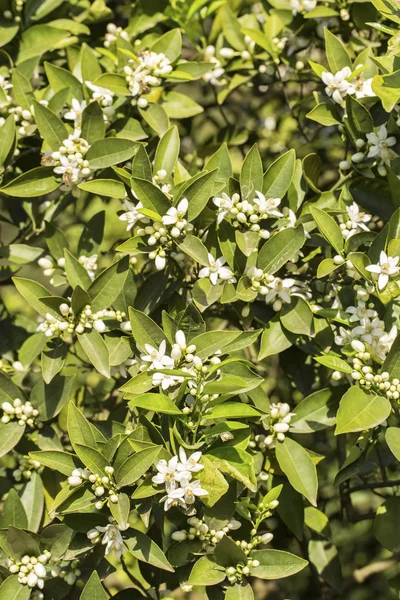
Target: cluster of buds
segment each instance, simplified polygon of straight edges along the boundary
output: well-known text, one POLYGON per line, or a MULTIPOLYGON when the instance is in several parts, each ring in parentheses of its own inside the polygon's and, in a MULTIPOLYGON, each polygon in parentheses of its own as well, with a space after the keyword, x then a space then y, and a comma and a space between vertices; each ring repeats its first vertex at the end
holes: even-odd
POLYGON ((289 431, 291 420, 295 413, 290 412, 290 406, 286 403, 271 403, 269 422, 267 428, 271 433, 265 437, 261 435, 256 436, 256 441, 268 447, 272 447, 276 441, 283 442, 285 438, 285 434, 289 431))
POLYGON ((106 475, 102 476, 87 469, 78 468, 73 470, 70 477, 68 478, 68 482, 71 487, 76 487, 87 481, 91 483, 91 488, 95 495, 99 499, 95 504, 96 509, 100 510, 108 499, 113 503, 118 503, 117 488, 113 477, 114 469, 112 466, 106 466, 105 471, 106 475))
POLYGON ((261 564, 258 560, 254 559, 249 559, 245 565, 240 563, 235 566, 231 566, 226 568, 225 572, 228 580, 232 584, 242 581, 243 577, 251 574, 251 567, 257 567, 261 564))
POLYGON ((90 168, 89 162, 85 157, 90 147, 87 141, 80 137, 80 131, 76 130, 74 133, 70 134, 68 138, 64 140, 62 145, 58 150, 43 156, 41 164, 53 166, 55 175, 61 175, 65 190, 71 190, 74 195, 79 195, 79 191, 77 185, 91 176, 92 172, 90 168))
POLYGON ((168 175, 167 171, 164 169, 162 169, 157 171, 157 173, 153 176, 152 180, 154 184, 158 186, 164 194, 171 198, 172 198, 171 192, 172 186, 172 185, 168 183, 167 184, 165 180, 167 179, 168 175))
MULTIPOLYGON (((162 77, 170 74, 173 69, 169 59, 162 52, 160 54, 147 50, 138 55, 138 57, 129 61, 129 64, 124 67, 124 71, 130 92, 133 98, 136 98, 142 94, 148 93, 152 87, 157 87, 161 85, 162 77)), ((141 108, 145 108, 148 103, 147 99, 139 98, 136 104, 141 108)))
POLYGON ((26 585, 31 588, 38 587, 39 589, 43 589, 44 583, 44 579, 47 574, 46 568, 45 566, 51 558, 51 554, 48 550, 44 550, 43 554, 39 555, 38 557, 34 556, 24 555, 19 562, 9 558, 8 561, 8 567, 11 574, 18 574, 18 582, 22 585, 26 585))
POLYGON ((205 82, 210 84, 215 87, 219 87, 224 85, 228 82, 225 76, 225 70, 220 59, 216 57, 216 49, 214 45, 210 45, 205 48, 204 54, 204 61, 209 62, 211 67, 209 71, 202 76, 202 78, 205 82))
MULTIPOLYGON (((57 283, 53 276, 58 273, 63 278, 65 278, 65 258, 62 257, 56 261, 50 256, 46 255, 38 260, 38 264, 43 270, 43 275, 47 277, 51 277, 50 282, 52 285, 57 283)), ((92 280, 94 279, 95 272, 97 269, 97 263, 98 255, 94 254, 90 256, 82 255, 78 256, 78 261, 85 269, 92 280)))
POLYGON ((42 425, 36 420, 39 414, 38 410, 33 407, 30 401, 27 401, 23 403, 21 399, 15 398, 12 403, 7 401, 2 403, 1 407, 4 413, 0 420, 5 424, 15 420, 22 426, 27 425, 31 427, 39 427, 42 425))
MULTIPOLYGON (((9 114, 13 114, 15 122, 18 128, 18 132, 21 137, 29 136, 33 134, 37 127, 34 118, 34 111, 32 106, 30 109, 24 108, 20 106, 9 107, 9 114)), ((41 104, 47 105, 47 102, 42 101, 41 104)))
POLYGON ((248 269, 246 274, 251 283, 251 289, 257 292, 260 296, 264 297, 266 303, 272 305, 273 310, 279 311, 284 303, 289 304, 293 295, 302 296, 309 295, 306 288, 301 288, 301 282, 291 278, 280 278, 266 273, 261 269, 253 266, 248 269))
POLYGON ((372 361, 369 353, 365 351, 365 347, 363 343, 355 339, 351 344, 354 350, 358 350, 353 360, 353 368, 352 377, 359 385, 364 387, 386 397, 390 400, 398 401, 400 397, 400 380, 397 378, 390 379, 389 372, 383 371, 379 374, 375 374, 370 364, 364 364, 372 361))
POLYGON ((68 585, 73 586, 77 579, 81 575, 81 571, 79 568, 79 564, 78 560, 74 560, 67 563, 64 560, 61 564, 57 564, 51 568, 50 575, 54 578, 58 577, 64 580, 68 585))
POLYGON ((225 535, 231 531, 237 530, 241 527, 241 523, 235 519, 231 519, 221 530, 210 529, 208 525, 203 520, 196 517, 190 517, 187 521, 189 528, 186 530, 179 530, 172 533, 172 538, 174 541, 181 542, 187 540, 193 540, 197 539, 201 541, 204 549, 208 552, 212 552, 215 546, 225 535))
MULTIPOLYGON (((11 82, 9 80, 6 75, 0 75, 0 87, 3 91, 7 102, 9 103, 13 100, 7 90, 11 90, 13 86, 11 82)), ((1 105, 4 106, 4 105, 5 104, 1 105)))
POLYGON ((102 109, 105 122, 111 121, 115 113, 115 110, 113 106, 114 98, 115 93, 106 88, 99 86, 95 85, 89 81, 85 81, 85 85, 92 91, 92 95, 89 102, 97 101, 100 105, 102 109))
POLYGON ((218 208, 218 221, 219 223, 227 217, 231 217, 233 227, 257 232, 263 239, 267 239, 270 235, 269 231, 261 228, 260 222, 272 217, 279 218, 285 216, 277 210, 281 202, 281 198, 267 198, 259 191, 254 191, 255 197, 251 200, 242 200, 239 194, 235 192, 230 198, 226 193, 222 193, 221 197, 214 198, 213 202, 218 208))
POLYGON ((80 315, 79 320, 75 327, 75 331, 79 334, 84 333, 85 329, 95 329, 102 334, 106 329, 106 325, 102 319, 114 319, 121 323, 122 323, 127 314, 122 311, 110 309, 104 309, 93 313, 91 309, 90 305, 86 305, 80 315))
POLYGON ((17 466, 12 473, 12 475, 15 481, 20 482, 23 480, 28 480, 31 478, 33 471, 41 471, 42 467, 40 462, 31 458, 27 456, 17 457, 17 466))
POLYGON ((104 48, 108 48, 115 42, 116 42, 119 37, 129 42, 129 34, 121 27, 119 27, 113 23, 108 23, 106 29, 107 31, 105 35, 104 48))

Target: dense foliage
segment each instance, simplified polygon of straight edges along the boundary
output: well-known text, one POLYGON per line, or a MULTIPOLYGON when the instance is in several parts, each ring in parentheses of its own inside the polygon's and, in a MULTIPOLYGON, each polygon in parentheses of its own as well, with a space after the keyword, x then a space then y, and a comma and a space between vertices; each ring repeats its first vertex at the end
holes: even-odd
POLYGON ((395 0, 350 1, 286 0, 138 0, 134 3, 99 0, 1 0, 0 43, 1 358, 0 363, 0 599, 36 600, 169 599, 248 600, 265 598, 369 600, 399 598, 400 506, 400 324, 400 9, 395 0))

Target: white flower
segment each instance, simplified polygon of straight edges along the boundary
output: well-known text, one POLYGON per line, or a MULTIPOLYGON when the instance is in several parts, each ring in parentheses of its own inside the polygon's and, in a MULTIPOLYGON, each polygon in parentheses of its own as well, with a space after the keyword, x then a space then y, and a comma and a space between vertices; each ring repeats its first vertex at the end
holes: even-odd
POLYGON ((366 302, 360 300, 356 306, 350 306, 345 310, 351 315, 349 320, 351 324, 356 321, 360 321, 361 319, 365 317, 369 318, 373 318, 377 316, 377 312, 375 310, 367 308, 366 302))
POLYGON ((128 200, 125 200, 122 206, 127 211, 119 216, 119 219, 127 223, 126 232, 133 228, 137 221, 141 221, 145 223, 149 223, 149 219, 139 212, 143 207, 142 202, 137 202, 136 206, 128 200))
POLYGON ((326 86, 325 90, 326 94, 334 100, 334 101, 342 106, 344 105, 344 98, 351 90, 351 85, 348 79, 351 75, 351 69, 346 66, 335 74, 328 72, 323 72, 321 76, 322 81, 326 86))
POLYGON ((353 202, 351 205, 346 207, 347 215, 348 215, 348 219, 351 223, 351 227, 355 229, 359 228, 363 230, 368 232, 369 228, 367 227, 366 223, 370 222, 372 215, 362 212, 356 202, 353 202))
POLYGON ((273 281, 267 284, 270 289, 265 298, 266 303, 270 303, 274 301, 278 296, 281 300, 286 303, 290 303, 291 299, 291 295, 290 291, 295 284, 295 279, 289 278, 281 279, 277 277, 274 277, 273 281))
POLYGON ((102 538, 102 544, 106 546, 105 553, 106 555, 114 551, 116 556, 119 557, 128 550, 123 540, 121 533, 121 529, 117 525, 113 524, 109 524, 104 527, 98 526, 91 530, 87 533, 87 537, 92 540, 93 543, 97 543, 100 533, 104 534, 102 538))
POLYGON ((161 386, 164 391, 178 384, 183 383, 184 379, 182 376, 155 372, 152 378, 152 385, 155 386, 161 385, 161 386))
POLYGON ((375 158, 379 157, 382 163, 386 164, 390 164, 390 161, 395 155, 394 151, 390 150, 390 147, 396 144, 396 138, 393 136, 388 137, 386 126, 382 125, 379 129, 377 133, 373 132, 366 135, 369 145, 368 158, 375 158))
POLYGON ((202 488, 199 480, 189 481, 186 479, 182 478, 181 482, 181 486, 170 493, 169 496, 172 499, 178 499, 183 500, 185 504, 190 505, 194 503, 197 496, 198 497, 208 495, 208 491, 202 488))
POLYGON ((149 370, 155 369, 174 368, 174 362, 170 356, 166 355, 166 340, 162 340, 158 349, 154 347, 149 344, 145 344, 145 350, 148 354, 141 354, 140 357, 142 361, 146 363, 151 363, 147 365, 149 370))
POLYGON ((209 266, 204 267, 200 270, 198 275, 200 279, 203 278, 209 278, 212 284, 212 285, 216 285, 219 279, 225 281, 229 280, 233 278, 233 274, 230 268, 222 266, 226 263, 226 259, 222 257, 215 259, 209 252, 208 254, 209 266))
POLYGON ((257 198, 253 199, 258 208, 259 212, 268 216, 280 217, 285 216, 280 212, 277 209, 281 202, 281 198, 271 198, 267 199, 260 191, 256 191, 257 198))
POLYGON ((396 277, 399 273, 400 269, 398 265, 399 260, 399 256, 395 257, 387 256, 385 252, 381 250, 379 261, 379 263, 375 265, 370 265, 365 268, 375 276, 378 276, 378 289, 383 290, 386 286, 390 278, 396 277))
POLYGON ((218 214, 217 221, 219 225, 231 210, 234 206, 235 202, 239 202, 240 198, 239 194, 235 193, 231 199, 224 191, 220 197, 215 197, 213 200, 214 204, 218 207, 218 214))
MULTIPOLYGON (((158 470, 158 474, 152 477, 153 483, 159 485, 164 483, 167 493, 168 493, 176 488, 176 481, 179 481, 181 474, 177 472, 178 462, 178 456, 173 456, 168 462, 165 460, 161 460, 155 465, 157 470, 158 470)), ((186 471, 185 474, 187 476, 190 474, 186 471)))
POLYGON ((352 332, 351 330, 347 330, 343 327, 339 327, 339 331, 340 335, 336 335, 334 339, 335 343, 336 344, 342 346, 351 343, 353 338, 352 332))
POLYGON ((78 260, 80 264, 84 267, 88 274, 91 280, 92 278, 93 281, 95 274, 96 269, 97 271, 97 261, 98 255, 96 254, 91 255, 93 256, 87 256, 83 255, 79 256, 78 260))
POLYGON ((188 209, 188 200, 185 198, 183 198, 176 207, 171 207, 167 212, 162 218, 162 223, 165 225, 178 225, 183 222, 184 225, 187 221, 183 218, 186 214, 188 209))
POLYGON ((177 466, 178 471, 198 472, 204 468, 204 466, 198 463, 200 459, 202 455, 201 451, 194 452, 188 459, 184 448, 180 447, 179 450, 179 456, 180 462, 177 466))
POLYGON ((67 111, 63 117, 67 120, 73 120, 75 127, 79 127, 82 118, 82 114, 87 105, 86 101, 84 100, 81 102, 75 98, 71 101, 72 106, 71 110, 67 111))

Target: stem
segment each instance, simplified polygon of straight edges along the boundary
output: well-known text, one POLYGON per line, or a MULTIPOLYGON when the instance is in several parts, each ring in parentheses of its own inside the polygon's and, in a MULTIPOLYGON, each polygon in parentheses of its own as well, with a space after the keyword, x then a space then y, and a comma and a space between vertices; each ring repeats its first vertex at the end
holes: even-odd
POLYGON ((353 176, 353 172, 351 172, 344 176, 343 176, 334 184, 330 190, 330 191, 334 191, 341 187, 343 183, 344 183, 348 180, 353 176))

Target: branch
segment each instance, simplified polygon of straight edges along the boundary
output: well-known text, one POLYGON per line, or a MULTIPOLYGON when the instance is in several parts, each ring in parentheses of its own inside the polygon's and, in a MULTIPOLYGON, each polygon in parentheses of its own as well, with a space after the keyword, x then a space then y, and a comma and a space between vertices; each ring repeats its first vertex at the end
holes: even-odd
POLYGON ((350 493, 363 490, 371 489, 382 488, 400 485, 400 479, 396 480, 389 480, 382 482, 374 482, 366 483, 351 487, 348 491, 350 493))
POLYGON ((348 590, 355 585, 358 585, 363 583, 368 579, 373 576, 383 572, 395 566, 399 563, 400 554, 394 554, 392 558, 375 562, 372 563, 362 568, 355 570, 352 575, 344 585, 344 590, 348 590))

